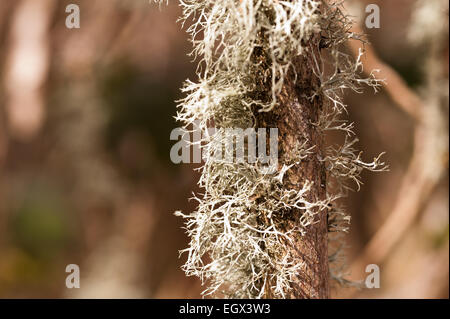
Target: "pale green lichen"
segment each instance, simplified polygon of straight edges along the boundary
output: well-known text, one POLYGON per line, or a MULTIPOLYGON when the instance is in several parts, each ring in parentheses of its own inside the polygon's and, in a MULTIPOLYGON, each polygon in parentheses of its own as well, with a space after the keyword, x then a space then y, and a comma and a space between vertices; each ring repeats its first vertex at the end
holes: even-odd
MULTIPOLYGON (((372 163, 365 163, 354 149, 353 125, 341 118, 347 109, 342 99, 342 93, 346 88, 358 92, 363 84, 376 88, 379 83, 372 74, 367 80, 359 76, 362 70, 361 55, 355 61, 341 49, 348 39, 358 37, 348 31, 352 21, 341 10, 341 5, 315 0, 294 0, 288 1, 266 0, 181 0, 180 4, 183 10, 182 23, 187 24, 193 47, 192 56, 199 61, 198 82, 187 81, 183 91, 187 96, 180 102, 177 118, 189 130, 194 125, 203 133, 201 142, 205 162, 201 170, 202 174, 199 183, 205 192, 194 197, 198 202, 198 210, 188 215, 177 212, 178 216, 186 217, 186 229, 191 243, 183 252, 187 253, 187 260, 183 268, 187 275, 197 276, 208 286, 204 293, 241 298, 262 298, 269 289, 274 297, 284 298, 291 287, 292 278, 304 269, 304 265, 290 255, 284 247, 295 236, 302 236, 315 221, 316 215, 327 209, 330 234, 346 232, 350 219, 335 202, 346 194, 351 180, 360 186, 360 174, 363 169, 376 171, 385 169, 378 156, 372 163), (262 163, 237 162, 220 160, 213 155, 228 139, 225 128, 243 128, 256 127, 255 112, 269 112, 278 106, 279 97, 288 73, 296 71, 292 63, 295 58, 313 49, 309 40, 316 35, 323 37, 326 57, 318 56, 311 68, 322 85, 309 99, 319 95, 323 97, 324 104, 317 127, 325 134, 329 130, 342 130, 347 137, 343 146, 328 146, 324 160, 327 171, 328 193, 325 200, 312 202, 306 197, 313 184, 304 180, 302 190, 287 189, 283 183, 284 176, 289 169, 306 158, 311 150, 301 145, 290 162, 280 164, 275 174, 269 174, 262 163), (286 230, 284 218, 294 210, 301 212, 300 223, 286 230), (212 123, 225 134, 209 135, 208 130, 212 123), (267 84, 260 88, 259 83, 267 84)), ((330 260, 340 263, 339 244, 335 251, 330 251, 330 260)), ((338 266, 331 276, 341 281, 338 266)))

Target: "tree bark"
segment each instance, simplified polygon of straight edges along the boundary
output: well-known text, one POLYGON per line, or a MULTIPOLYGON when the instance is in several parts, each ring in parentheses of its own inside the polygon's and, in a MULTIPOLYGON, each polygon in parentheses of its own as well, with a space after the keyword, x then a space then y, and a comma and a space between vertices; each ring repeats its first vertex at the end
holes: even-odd
MULTIPOLYGON (((299 164, 289 170, 283 180, 284 186, 288 189, 300 190, 307 180, 314 183, 306 198, 313 203, 325 199, 326 193, 326 172, 322 154, 323 137, 319 128, 315 125, 318 121, 323 102, 323 98, 319 95, 312 100, 308 98, 320 87, 319 79, 312 73, 313 53, 319 61, 318 55, 320 36, 316 36, 311 39, 311 48, 315 48, 313 52, 307 51, 293 62, 297 73, 297 78, 295 82, 293 73, 285 80, 283 89, 279 97, 279 105, 275 106, 271 112, 254 112, 257 119, 257 127, 278 128, 279 164, 288 163, 290 159, 295 158, 295 152, 304 143, 306 148, 314 147, 311 154, 299 164)), ((327 211, 323 210, 316 215, 315 223, 307 227, 305 236, 297 234, 292 235, 292 243, 286 242, 286 249, 295 258, 295 262, 304 263, 304 270, 297 274, 293 280, 288 298, 329 298, 328 242, 327 211)), ((287 214, 283 214, 287 229, 299 223, 302 212, 298 210, 292 210, 287 214)), ((271 298, 272 293, 268 290, 265 297, 271 298)))

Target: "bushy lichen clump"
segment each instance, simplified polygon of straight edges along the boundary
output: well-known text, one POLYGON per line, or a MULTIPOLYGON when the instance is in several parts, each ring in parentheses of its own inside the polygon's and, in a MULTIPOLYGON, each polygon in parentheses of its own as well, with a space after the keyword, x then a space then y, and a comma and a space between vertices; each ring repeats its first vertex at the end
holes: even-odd
POLYGON ((295 234, 302 236, 318 213, 329 210, 329 232, 346 231, 349 218, 334 202, 345 194, 350 186, 346 181, 353 180, 359 186, 362 169, 379 170, 382 165, 377 157, 373 163, 364 163, 353 148, 354 143, 352 126, 340 117, 346 111, 341 97, 342 90, 349 88, 358 91, 361 84, 377 87, 378 82, 372 75, 368 80, 358 77, 362 66, 359 56, 356 62, 343 52, 341 47, 347 40, 356 36, 348 31, 351 22, 343 13, 339 4, 331 4, 317 0, 294 0, 288 1, 266 0, 184 0, 179 3, 183 10, 182 22, 190 23, 188 29, 194 47, 192 55, 200 60, 198 68, 198 82, 187 81, 183 90, 187 97, 181 101, 177 118, 190 130, 194 124, 203 132, 202 148, 205 162, 199 183, 205 193, 194 197, 198 202, 198 209, 190 215, 175 213, 187 219, 186 228, 191 241, 185 252, 189 258, 183 268, 188 275, 198 276, 208 287, 204 293, 241 298, 265 297, 267 291, 271 290, 271 296, 283 298, 290 289, 292 276, 301 271, 304 265, 290 256, 283 246, 295 234), (324 159, 328 172, 328 193, 326 199, 318 202, 309 202, 306 195, 314 184, 304 180, 302 190, 285 189, 282 178, 290 168, 305 159, 311 150, 303 147, 289 163, 280 163, 275 174, 268 174, 260 162, 255 163, 226 161, 214 157, 214 152, 228 137, 224 134, 208 136, 208 127, 213 125, 219 129, 256 127, 255 112, 269 112, 278 106, 279 98, 289 72, 297 72, 291 61, 312 49, 310 38, 318 36, 322 37, 321 48, 326 48, 326 57, 316 56, 315 64, 309 66, 322 84, 311 99, 320 94, 324 102, 319 122, 314 124, 324 133, 329 130, 342 130, 347 136, 345 144, 328 148, 324 159), (287 229, 282 217, 292 211, 302 212, 299 225, 287 229), (217 136, 224 140, 217 142, 217 136))

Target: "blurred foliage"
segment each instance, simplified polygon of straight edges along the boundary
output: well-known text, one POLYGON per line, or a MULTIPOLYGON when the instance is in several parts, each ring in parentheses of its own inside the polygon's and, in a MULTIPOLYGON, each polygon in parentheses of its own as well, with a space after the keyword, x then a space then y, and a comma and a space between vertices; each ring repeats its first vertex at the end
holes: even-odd
POLYGON ((25 192, 24 197, 15 211, 13 211, 10 223, 10 232, 15 243, 22 249, 36 258, 40 258, 48 260, 62 253, 72 238, 73 228, 71 227, 70 214, 70 210, 62 199, 62 194, 48 187, 41 185, 33 185, 25 192))
POLYGON ((129 170, 130 175, 144 177, 154 173, 156 159, 160 164, 173 168, 169 156, 172 143, 169 138, 171 130, 176 126, 174 118, 176 113, 175 100, 178 92, 174 92, 173 87, 156 79, 150 74, 140 71, 137 67, 125 62, 119 62, 102 72, 98 72, 100 85, 101 95, 104 100, 108 117, 108 123, 105 131, 107 147, 112 151, 117 150, 122 140, 131 134, 137 144, 131 149, 141 154, 129 170))

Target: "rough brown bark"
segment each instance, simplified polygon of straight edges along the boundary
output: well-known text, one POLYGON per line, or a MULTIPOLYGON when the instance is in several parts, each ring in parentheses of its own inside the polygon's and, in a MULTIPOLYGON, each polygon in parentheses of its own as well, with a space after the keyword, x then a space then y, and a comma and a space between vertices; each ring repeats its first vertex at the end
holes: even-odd
MULTIPOLYGON (((313 187, 307 196, 309 201, 316 202, 325 198, 326 194, 326 172, 324 163, 319 159, 323 158, 322 152, 323 138, 318 127, 313 124, 318 122, 318 118, 323 101, 320 95, 312 100, 308 98, 320 85, 318 78, 311 71, 313 63, 312 54, 319 54, 316 52, 306 52, 294 62, 298 77, 295 83, 293 73, 286 79, 283 90, 279 98, 279 104, 271 112, 255 112, 258 127, 278 127, 279 162, 280 166, 296 156, 295 152, 306 142, 306 148, 314 147, 311 154, 298 165, 289 170, 283 181, 286 188, 300 190, 305 181, 313 181, 313 187)), ((286 242, 286 248, 296 260, 305 264, 305 270, 298 274, 294 280, 288 298, 329 298, 329 282, 327 232, 327 212, 323 210, 316 215, 315 223, 307 228, 306 236, 293 235, 293 244, 286 242)), ((297 210, 292 210, 287 213, 283 212, 279 215, 284 219, 287 228, 299 223, 302 212, 297 210)), ((311 38, 311 47, 318 50, 320 37, 311 38)), ((270 298, 273 294, 268 290, 265 297, 270 298)))

